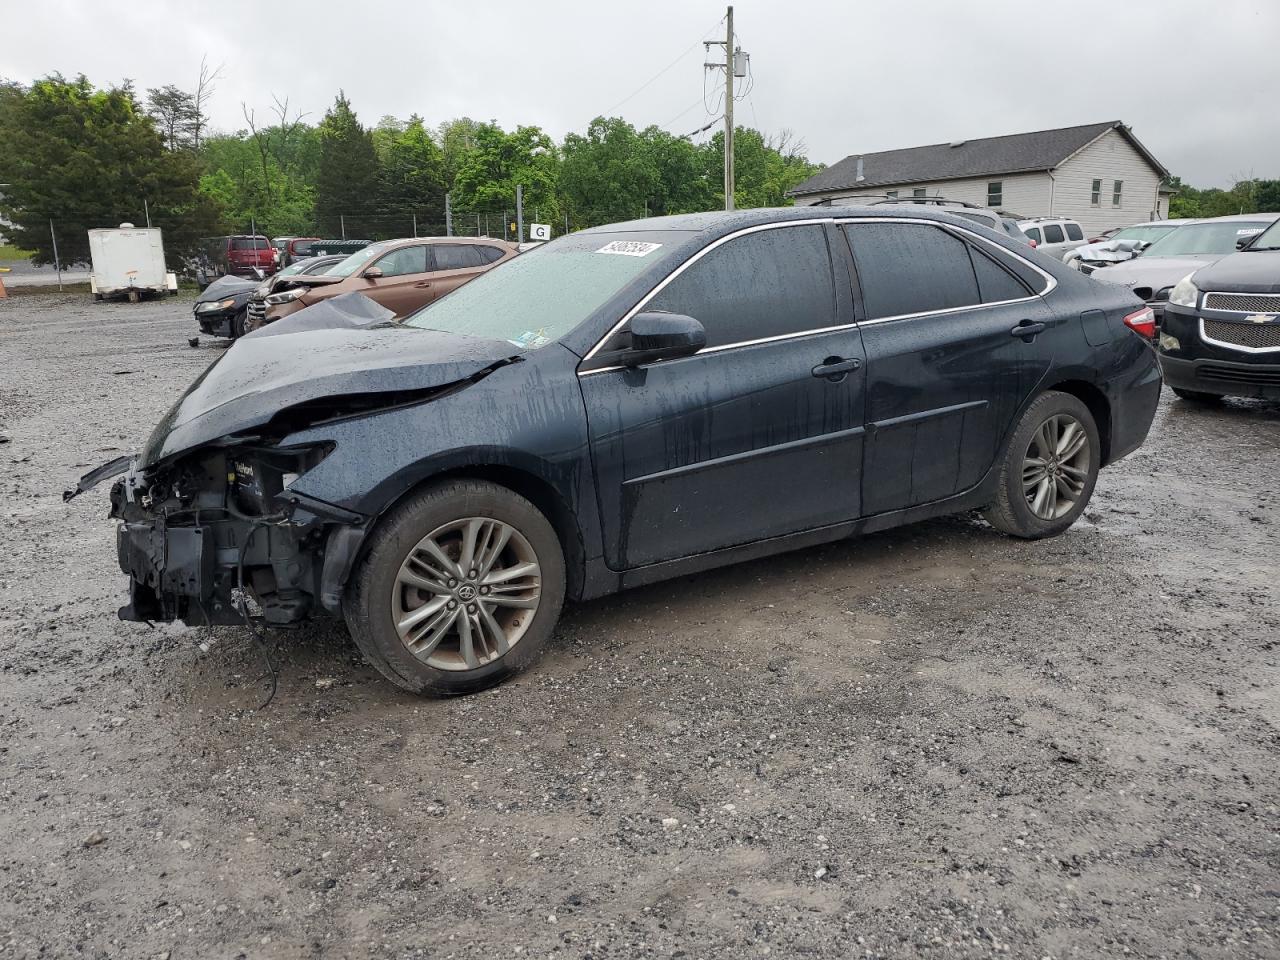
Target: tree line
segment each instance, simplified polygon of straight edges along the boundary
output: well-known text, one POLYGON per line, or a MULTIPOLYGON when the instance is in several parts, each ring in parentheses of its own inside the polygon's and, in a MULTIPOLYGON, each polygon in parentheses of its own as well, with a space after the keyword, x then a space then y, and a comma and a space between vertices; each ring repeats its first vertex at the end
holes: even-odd
MULTIPOLYGON (((0 80, 0 214, 13 223, 7 239, 44 262, 52 262, 51 219, 63 263, 88 260, 87 229, 146 220, 165 229, 166 247, 174 258, 196 250, 201 238, 229 233, 366 238, 443 233, 447 194, 459 232, 475 232, 476 223, 502 236, 506 217, 514 216, 516 185, 522 186, 526 219, 554 223, 556 232, 640 217, 723 208, 723 132, 700 144, 654 126, 638 129, 621 117, 598 117, 581 133, 569 133, 560 143, 535 124, 508 130, 493 122, 462 117, 431 126, 417 113, 405 119, 386 116, 366 127, 342 91, 316 123, 279 97, 263 111, 243 105, 244 127, 231 133, 211 130, 206 109, 219 75, 204 65, 193 92, 170 85, 139 94, 130 82, 99 89, 82 75, 70 80, 55 74, 27 85, 0 80)), ((806 158, 804 143, 786 131, 772 137, 750 128, 738 128, 735 137, 735 204, 742 208, 788 204, 785 192, 820 169, 806 158)))

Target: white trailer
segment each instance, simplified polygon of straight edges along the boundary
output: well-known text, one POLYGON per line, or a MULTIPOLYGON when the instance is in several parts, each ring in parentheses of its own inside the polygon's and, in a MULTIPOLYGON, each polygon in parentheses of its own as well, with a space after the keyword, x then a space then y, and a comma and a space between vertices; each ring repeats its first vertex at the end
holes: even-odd
POLYGON ((167 271, 160 228, 137 228, 127 222, 118 227, 88 230, 92 267, 90 282, 95 299, 124 296, 134 303, 148 295, 160 296, 177 290, 176 275, 167 271))

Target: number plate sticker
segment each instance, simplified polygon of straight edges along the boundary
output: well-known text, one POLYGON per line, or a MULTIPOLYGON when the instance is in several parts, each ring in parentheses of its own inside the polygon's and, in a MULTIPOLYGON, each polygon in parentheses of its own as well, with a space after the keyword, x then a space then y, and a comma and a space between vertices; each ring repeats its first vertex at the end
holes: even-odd
POLYGON ((600 248, 596 253, 643 257, 661 247, 660 243, 637 241, 620 241, 611 242, 600 248))

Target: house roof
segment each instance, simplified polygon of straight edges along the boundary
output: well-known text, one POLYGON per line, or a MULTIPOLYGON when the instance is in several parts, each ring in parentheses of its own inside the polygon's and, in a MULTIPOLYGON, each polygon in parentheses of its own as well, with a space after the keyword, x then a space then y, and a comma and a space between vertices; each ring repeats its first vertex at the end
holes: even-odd
POLYGON ((1120 120, 1078 126, 850 156, 821 171, 788 192, 794 196, 848 189, 1050 170, 1108 131, 1114 129, 1124 136, 1164 179, 1169 173, 1120 120), (863 166, 863 180, 857 180, 857 167, 860 158, 863 166))

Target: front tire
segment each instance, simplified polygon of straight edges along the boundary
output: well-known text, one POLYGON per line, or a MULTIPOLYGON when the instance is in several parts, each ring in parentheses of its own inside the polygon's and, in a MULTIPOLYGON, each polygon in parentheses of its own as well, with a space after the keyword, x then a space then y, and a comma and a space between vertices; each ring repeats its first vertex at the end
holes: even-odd
POLYGON ((563 550, 552 525, 530 501, 499 485, 483 481, 462 480, 443 483, 411 496, 380 523, 371 537, 368 552, 348 587, 343 609, 352 637, 371 664, 396 686, 421 694, 464 694, 490 687, 532 664, 551 635, 563 605, 566 578, 563 550))
POLYGON ((244 336, 246 332, 247 314, 247 309, 243 309, 234 314, 230 325, 231 329, 231 338, 234 340, 244 336))
POLYGON ((1221 403, 1223 399, 1222 395, 1198 391, 1186 390, 1181 388, 1173 387, 1173 393, 1182 400, 1193 403, 1205 405, 1211 405, 1221 403))
POLYGON ((1101 464, 1101 444, 1096 424, 1087 406, 1073 395, 1049 390, 1031 404, 1014 430, 1001 467, 996 501, 983 512, 990 525, 1009 535, 1025 539, 1037 539, 1054 536, 1068 529, 1085 509, 1093 491, 1101 464))

